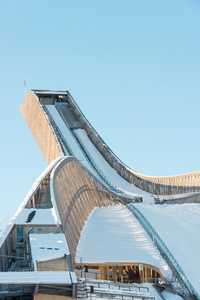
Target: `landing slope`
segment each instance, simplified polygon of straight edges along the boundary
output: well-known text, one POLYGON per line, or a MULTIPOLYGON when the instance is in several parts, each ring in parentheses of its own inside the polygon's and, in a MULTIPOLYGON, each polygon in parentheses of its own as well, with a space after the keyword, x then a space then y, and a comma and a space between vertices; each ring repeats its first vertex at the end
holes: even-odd
POLYGON ((200 251, 199 253, 200 245, 200 204, 165 205, 151 205, 137 204, 136 208, 137 207, 143 214, 151 224, 163 240, 181 267, 185 274, 192 284, 198 293, 200 293, 200 271, 199 273, 200 265, 200 251))

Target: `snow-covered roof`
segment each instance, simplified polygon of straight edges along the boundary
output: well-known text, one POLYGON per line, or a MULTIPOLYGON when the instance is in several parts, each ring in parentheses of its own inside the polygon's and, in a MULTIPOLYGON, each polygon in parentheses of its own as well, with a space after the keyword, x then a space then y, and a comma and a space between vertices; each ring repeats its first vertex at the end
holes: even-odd
POLYGON ((78 247, 76 257, 76 263, 80 263, 81 260, 84 263, 95 263, 99 264, 104 263, 139 263, 148 264, 155 267, 160 270, 163 275, 167 277, 171 275, 171 272, 167 264, 163 259, 148 235, 138 221, 126 207, 122 205, 114 205, 108 207, 96 208, 91 214, 84 228, 78 247))
POLYGON ((31 208, 33 209, 27 209, 25 208, 19 212, 19 215, 15 216, 13 219, 14 223, 17 225, 56 225, 57 223, 55 218, 53 209, 37 209, 31 208), (31 215, 32 213, 32 217, 31 218, 27 218, 31 215))
POLYGON ((76 283, 76 278, 73 272, 62 271, 60 272, 44 271, 46 272, 0 272, 0 284, 3 285, 15 285, 19 284, 20 285, 25 284, 23 285, 32 284, 57 284, 62 285, 76 283), (75 278, 75 282, 73 281, 75 278))
POLYGON ((51 233, 47 234, 30 234, 29 237, 32 256, 33 261, 34 265, 34 269, 37 270, 37 262, 53 260, 56 259, 69 255, 69 250, 66 239, 64 234, 56 234, 51 233))
POLYGON ((59 157, 52 162, 36 180, 29 191, 27 195, 14 216, 10 222, 0 238, 0 247, 2 246, 6 238, 11 231, 15 224, 20 225, 24 225, 28 224, 35 225, 61 225, 61 221, 58 213, 56 203, 54 199, 52 201, 52 205, 53 205, 52 209, 27 209, 25 207, 34 194, 35 193, 42 182, 48 174, 56 165, 57 164, 64 159, 63 157, 59 157), (27 219, 29 214, 34 210, 37 212, 36 213, 30 223, 25 222, 27 219))
MULTIPOLYGON (((37 190, 40 185, 45 178, 49 173, 56 165, 57 163, 63 159, 63 157, 58 157, 60 158, 55 159, 45 170, 36 180, 32 186, 24 200, 17 211, 15 215, 11 221, 12 225, 13 224, 17 221, 16 220, 20 214, 27 204, 28 202, 32 197, 37 190)), ((57 223, 61 224, 61 222, 59 216, 57 216, 57 223)), ((55 203, 53 206, 53 210, 54 210, 55 203)), ((51 212, 53 213, 55 212, 51 212)))

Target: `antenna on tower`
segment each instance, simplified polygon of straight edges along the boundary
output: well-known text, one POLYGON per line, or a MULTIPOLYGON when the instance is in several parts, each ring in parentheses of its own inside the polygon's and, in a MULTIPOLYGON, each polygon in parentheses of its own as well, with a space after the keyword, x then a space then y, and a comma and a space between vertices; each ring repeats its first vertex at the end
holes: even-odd
POLYGON ((24 79, 24 83, 25 93, 25 99, 26 97, 26 79, 24 79))

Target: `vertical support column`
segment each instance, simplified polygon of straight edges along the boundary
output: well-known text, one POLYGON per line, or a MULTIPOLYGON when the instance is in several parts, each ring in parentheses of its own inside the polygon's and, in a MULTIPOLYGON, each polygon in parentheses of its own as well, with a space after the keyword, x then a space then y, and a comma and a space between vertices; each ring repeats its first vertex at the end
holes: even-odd
POLYGON ((110 279, 109 276, 110 278, 109 273, 109 266, 105 266, 105 273, 109 275, 105 275, 107 281, 108 280, 110 279))
POLYGON ((140 264, 139 268, 140 280, 141 283, 145 282, 144 281, 144 269, 143 265, 142 268, 140 264))
POLYGON ((123 281, 123 270, 123 266, 119 266, 118 268, 119 270, 119 276, 120 274, 122 277, 120 278, 120 275, 119 277, 119 279, 122 283, 123 281))
POLYGON ((151 269, 148 267, 146 267, 146 280, 147 278, 146 282, 152 282, 150 281, 151 275, 151 269))
POLYGON ((35 195, 34 193, 32 200, 33 204, 33 208, 35 208, 35 195))
POLYGON ((147 275, 146 274, 146 267, 143 266, 143 282, 147 283, 145 282, 147 282, 146 279, 147 275))
POLYGON ((115 282, 117 282, 117 266, 112 266, 112 280, 115 282))
POLYGON ((99 267, 100 273, 100 280, 109 280, 109 266, 101 266, 99 267))
POLYGON ((103 275, 104 271, 104 267, 103 266, 99 266, 100 280, 104 280, 104 273, 103 275))

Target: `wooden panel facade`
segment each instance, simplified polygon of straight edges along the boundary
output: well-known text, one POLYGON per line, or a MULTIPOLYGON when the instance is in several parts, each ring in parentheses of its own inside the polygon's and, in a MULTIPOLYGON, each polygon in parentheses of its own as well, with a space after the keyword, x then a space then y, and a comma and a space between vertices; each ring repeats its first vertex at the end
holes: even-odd
POLYGON ((48 165, 55 159, 61 156, 62 154, 55 136, 42 108, 34 93, 30 91, 20 108, 21 111, 34 137, 46 161, 48 165))
POLYGON ((48 260, 50 261, 37 262, 37 271, 69 271, 69 267, 66 258, 58 258, 60 259, 48 260))
POLYGON ((72 264, 74 263, 76 252, 80 237, 85 224, 85 222, 92 211, 96 207, 107 206, 113 203, 111 193, 98 181, 94 177, 89 171, 87 171, 77 159, 72 157, 68 157, 60 163, 54 174, 53 183, 54 194, 63 227, 63 231, 67 240, 71 256, 72 264))

